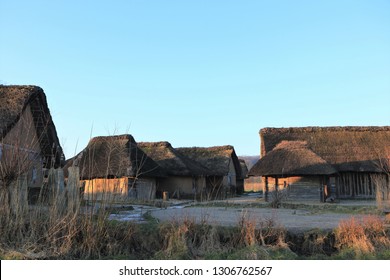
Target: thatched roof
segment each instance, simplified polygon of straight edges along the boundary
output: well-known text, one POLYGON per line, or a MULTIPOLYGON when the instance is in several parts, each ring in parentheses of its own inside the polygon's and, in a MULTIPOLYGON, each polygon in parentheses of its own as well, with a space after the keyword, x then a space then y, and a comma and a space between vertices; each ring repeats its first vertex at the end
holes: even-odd
POLYGON ((241 169, 239 161, 233 146, 227 145, 226 146, 204 147, 181 148, 177 148, 177 150, 189 158, 198 162, 202 165, 206 167, 211 171, 211 175, 222 176, 226 176, 229 172, 229 166, 230 162, 233 162, 236 172, 236 176, 239 177, 241 176, 241 169))
POLYGON ((34 86, 8 86, 0 85, 0 141, 4 138, 19 120, 26 108, 30 105, 37 134, 42 154, 45 158, 44 167, 60 167, 64 159, 64 154, 57 135, 56 129, 51 116, 44 91, 40 87, 34 86))
POLYGON ((139 142, 138 145, 144 152, 158 164, 163 168, 168 175, 181 176, 196 176, 207 175, 211 172, 199 163, 189 158, 173 148, 169 142, 139 142))
POLYGON ((118 135, 114 136, 104 136, 92 138, 89 142, 86 148, 75 157, 67 162, 65 169, 70 166, 78 166, 80 169, 80 176, 82 179, 103 178, 138 177, 164 177, 165 174, 158 164, 145 154, 137 145, 134 139, 131 135, 118 135))
POLYGON ((239 159, 239 161, 241 169, 241 179, 243 179, 247 177, 248 172, 248 168, 244 159, 239 159))
POLYGON ((378 162, 382 159, 387 159, 390 155, 390 126, 370 126, 366 127, 304 127, 282 128, 265 128, 260 130, 261 146, 261 155, 264 156, 272 151, 277 145, 283 141, 305 141, 308 148, 340 172, 381 172, 382 170, 378 166, 378 162))
POLYGON ((277 146, 258 161, 251 169, 249 173, 249 176, 292 176, 328 175, 338 172, 333 167, 307 147, 307 143, 304 141, 282 141, 277 146))

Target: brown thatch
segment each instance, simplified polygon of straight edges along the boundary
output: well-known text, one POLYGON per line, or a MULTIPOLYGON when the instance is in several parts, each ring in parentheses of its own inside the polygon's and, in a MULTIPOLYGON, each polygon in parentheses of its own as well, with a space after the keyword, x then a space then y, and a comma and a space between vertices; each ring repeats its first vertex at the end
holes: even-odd
POLYGON ((320 157, 333 166, 338 172, 381 172, 378 162, 389 157, 390 137, 390 126, 384 126, 380 127, 372 126, 367 127, 306 127, 284 128, 265 128, 260 130, 261 143, 261 154, 264 156, 272 151, 277 145, 283 141, 303 141, 307 142, 307 147, 320 157))
POLYGON ((34 86, 8 86, 0 85, 0 142, 20 119, 27 106, 30 105, 37 134, 39 141, 42 154, 44 158, 44 167, 59 167, 63 163, 64 157, 63 151, 58 138, 55 126, 50 113, 44 91, 40 87, 34 86))
POLYGON ((229 171, 229 165, 232 160, 236 171, 236 176, 239 177, 241 176, 241 167, 233 146, 227 145, 226 146, 204 147, 181 148, 177 148, 178 151, 193 160, 197 161, 202 165, 206 167, 211 171, 211 175, 220 176, 224 176, 228 175, 229 171))
POLYGON ((245 179, 247 177, 248 173, 248 168, 244 159, 239 159, 241 170, 241 179, 245 179))
POLYGON ((169 142, 139 142, 138 145, 144 152, 158 164, 163 168, 168 175, 181 176, 198 176, 207 175, 211 172, 199 163, 189 158, 173 148, 169 142))
POLYGON ((252 168, 249 173, 249 176, 298 176, 321 175, 328 175, 336 173, 337 171, 323 159, 308 148, 306 142, 302 141, 281 141, 274 149, 259 160, 252 168))
POLYGON ((105 136, 92 138, 86 148, 74 158, 69 160, 68 161, 64 169, 72 165, 80 167, 80 176, 82 179, 105 178, 136 177, 166 177, 160 166, 144 153, 137 145, 134 139, 131 135, 117 135, 115 136, 105 136))

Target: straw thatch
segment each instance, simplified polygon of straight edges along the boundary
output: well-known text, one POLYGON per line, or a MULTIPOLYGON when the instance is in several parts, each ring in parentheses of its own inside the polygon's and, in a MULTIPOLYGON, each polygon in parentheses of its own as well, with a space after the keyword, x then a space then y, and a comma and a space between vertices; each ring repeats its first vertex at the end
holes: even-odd
POLYGON ((69 160, 65 166, 65 170, 70 166, 78 166, 80 169, 80 175, 81 179, 105 178, 136 177, 164 177, 165 175, 160 166, 145 154, 137 145, 134 139, 131 135, 118 135, 114 136, 104 136, 92 138, 85 149, 74 158, 69 160))
POLYGON ((220 176, 224 176, 228 175, 230 162, 233 162, 236 172, 236 176, 239 177, 241 176, 241 167, 233 146, 227 145, 226 146, 204 147, 180 148, 177 149, 178 151, 193 160, 197 161, 202 165, 206 167, 211 171, 211 175, 220 176))
POLYGON ((144 152, 158 164, 163 168, 168 175, 181 176, 202 176, 207 175, 211 172, 199 163, 189 158, 173 148, 169 142, 139 142, 138 145, 144 152))
POLYGON ((239 161, 241 169, 241 179, 245 179, 247 176, 248 172, 248 168, 244 159, 239 159, 239 161))
POLYGON ((282 141, 271 151, 261 158, 252 168, 249 173, 250 176, 280 176, 284 177, 293 176, 326 175, 333 174, 337 172, 334 168, 323 159, 308 148, 306 141, 282 141))
POLYGON ((372 126, 367 127, 316 127, 272 128, 265 128, 260 130, 261 146, 261 154, 264 156, 272 151, 277 145, 283 141, 305 141, 308 148, 328 163, 332 165, 338 172, 382 172, 378 162, 389 156, 390 138, 390 126, 384 126, 380 127, 372 126))
POLYGON ((8 86, 0 85, 0 140, 4 138, 18 122, 26 108, 30 106, 35 128, 38 136, 41 152, 44 159, 44 167, 59 167, 63 162, 64 156, 57 134, 56 129, 51 116, 44 91, 40 87, 34 86, 8 86))

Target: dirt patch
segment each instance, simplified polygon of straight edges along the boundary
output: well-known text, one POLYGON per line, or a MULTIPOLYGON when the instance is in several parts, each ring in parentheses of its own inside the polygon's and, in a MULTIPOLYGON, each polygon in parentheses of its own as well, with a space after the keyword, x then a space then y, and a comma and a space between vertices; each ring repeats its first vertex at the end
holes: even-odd
POLYGON ((259 220, 267 220, 271 219, 276 223, 290 231, 295 232, 304 232, 312 229, 331 230, 337 227, 340 221, 347 219, 353 216, 359 218, 360 218, 366 215, 360 215, 333 213, 313 214, 309 211, 296 209, 282 209, 260 208, 242 208, 240 209, 228 207, 190 207, 182 209, 162 209, 154 210, 150 213, 153 217, 161 221, 173 221, 171 220, 181 221, 188 219, 194 220, 197 223, 206 221, 210 224, 214 224, 224 226, 236 226, 240 218, 244 214, 248 219, 259 220))

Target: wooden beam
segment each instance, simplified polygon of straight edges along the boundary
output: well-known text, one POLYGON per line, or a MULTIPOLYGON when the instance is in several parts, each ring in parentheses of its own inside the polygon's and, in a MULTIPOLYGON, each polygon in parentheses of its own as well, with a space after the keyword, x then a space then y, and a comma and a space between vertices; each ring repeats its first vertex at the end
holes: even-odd
POLYGON ((324 190, 325 186, 324 187, 325 180, 323 176, 321 176, 319 177, 319 181, 320 197, 320 202, 325 202, 325 198, 326 199, 324 194, 324 190))

